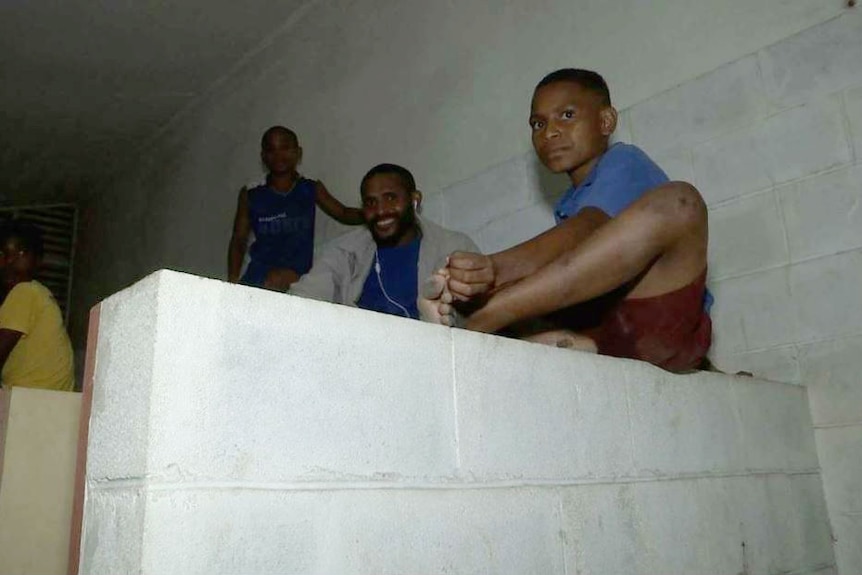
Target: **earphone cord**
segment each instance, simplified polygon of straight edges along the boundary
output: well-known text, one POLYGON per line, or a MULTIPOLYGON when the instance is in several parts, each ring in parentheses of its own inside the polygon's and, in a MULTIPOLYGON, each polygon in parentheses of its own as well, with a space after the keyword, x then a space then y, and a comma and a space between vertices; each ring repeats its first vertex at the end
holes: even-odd
POLYGON ((374 268, 377 276, 379 286, 385 298, 392 304, 399 308, 407 318, 411 318, 409 311, 402 305, 391 298, 386 291, 382 281, 380 260, 379 259, 377 250, 375 248, 375 264, 374 268))

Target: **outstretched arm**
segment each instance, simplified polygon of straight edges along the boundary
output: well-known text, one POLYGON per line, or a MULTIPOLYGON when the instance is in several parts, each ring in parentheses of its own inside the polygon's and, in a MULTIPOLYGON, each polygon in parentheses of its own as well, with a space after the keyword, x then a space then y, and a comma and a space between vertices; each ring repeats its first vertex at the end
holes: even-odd
POLYGON ((248 205, 248 190, 244 186, 239 193, 237 208, 235 216, 232 235, 229 243, 228 256, 228 281, 232 283, 236 283, 240 280, 240 275, 243 259, 245 255, 250 229, 250 223, 248 205))
POLYGON ((488 256, 464 252, 455 252, 449 257, 448 268, 450 275, 449 288, 456 299, 465 301, 488 292, 498 290, 533 274, 568 251, 572 250, 603 225, 610 219, 603 211, 593 208, 586 208, 573 217, 537 236, 507 250, 488 256))
POLYGON ((337 199, 329 193, 324 184, 320 181, 316 181, 316 203, 326 214, 343 224, 350 225, 358 225, 364 223, 364 219, 361 209, 350 207, 345 206, 337 199))

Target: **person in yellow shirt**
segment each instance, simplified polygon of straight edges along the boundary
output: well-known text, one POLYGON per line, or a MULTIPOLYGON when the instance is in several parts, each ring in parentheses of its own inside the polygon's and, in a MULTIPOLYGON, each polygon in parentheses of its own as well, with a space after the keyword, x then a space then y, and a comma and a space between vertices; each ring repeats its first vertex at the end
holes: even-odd
POLYGON ((12 220, 0 227, 0 263, 3 287, 6 295, 0 309, 0 384, 10 387, 16 386, 68 391, 72 391, 74 386, 74 371, 72 346, 64 326, 60 309, 50 291, 34 278, 41 263, 44 246, 41 231, 35 225, 19 220, 12 220))

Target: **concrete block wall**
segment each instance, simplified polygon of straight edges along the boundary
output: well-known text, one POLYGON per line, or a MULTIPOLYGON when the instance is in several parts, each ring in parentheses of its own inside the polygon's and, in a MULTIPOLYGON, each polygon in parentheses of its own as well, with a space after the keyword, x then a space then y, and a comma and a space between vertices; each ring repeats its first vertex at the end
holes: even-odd
MULTIPOLYGON (((797 34, 622 111, 617 138, 640 145, 674 178, 694 182, 710 205, 710 287, 715 295, 713 361, 727 371, 745 370, 770 379, 808 385, 840 564, 843 573, 862 573, 862 466, 862 318, 862 137, 862 12, 853 8, 838 17, 797 34)), ((551 195, 558 196, 569 184, 542 171, 529 153, 451 187, 435 199, 433 216, 446 224, 472 234, 483 250, 495 251, 515 244, 552 225, 551 195), (460 209, 464 199, 489 206, 486 212, 460 209)))
POLYGON ((591 355, 447 328, 162 270, 99 304, 93 372, 80 573, 538 573, 836 574, 831 537, 804 387, 717 374, 673 375, 643 363, 591 355))

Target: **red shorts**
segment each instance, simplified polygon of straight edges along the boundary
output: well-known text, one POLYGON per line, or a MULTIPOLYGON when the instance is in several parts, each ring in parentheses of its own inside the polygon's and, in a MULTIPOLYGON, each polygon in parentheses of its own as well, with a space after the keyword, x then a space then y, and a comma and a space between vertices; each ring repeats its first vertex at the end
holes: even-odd
POLYGON ((703 308, 706 274, 705 270, 698 278, 688 285, 669 293, 647 298, 623 299, 610 309, 592 335, 601 354, 644 360, 670 371, 679 372, 697 368, 702 363, 711 343, 711 319, 703 308))
POLYGON ((681 372, 699 368, 711 344, 711 319, 703 308, 706 275, 705 271, 689 285, 668 293, 648 298, 624 298, 629 286, 592 301, 577 305, 554 317, 556 323, 588 336, 594 340, 600 354, 646 361, 670 371, 681 372))

